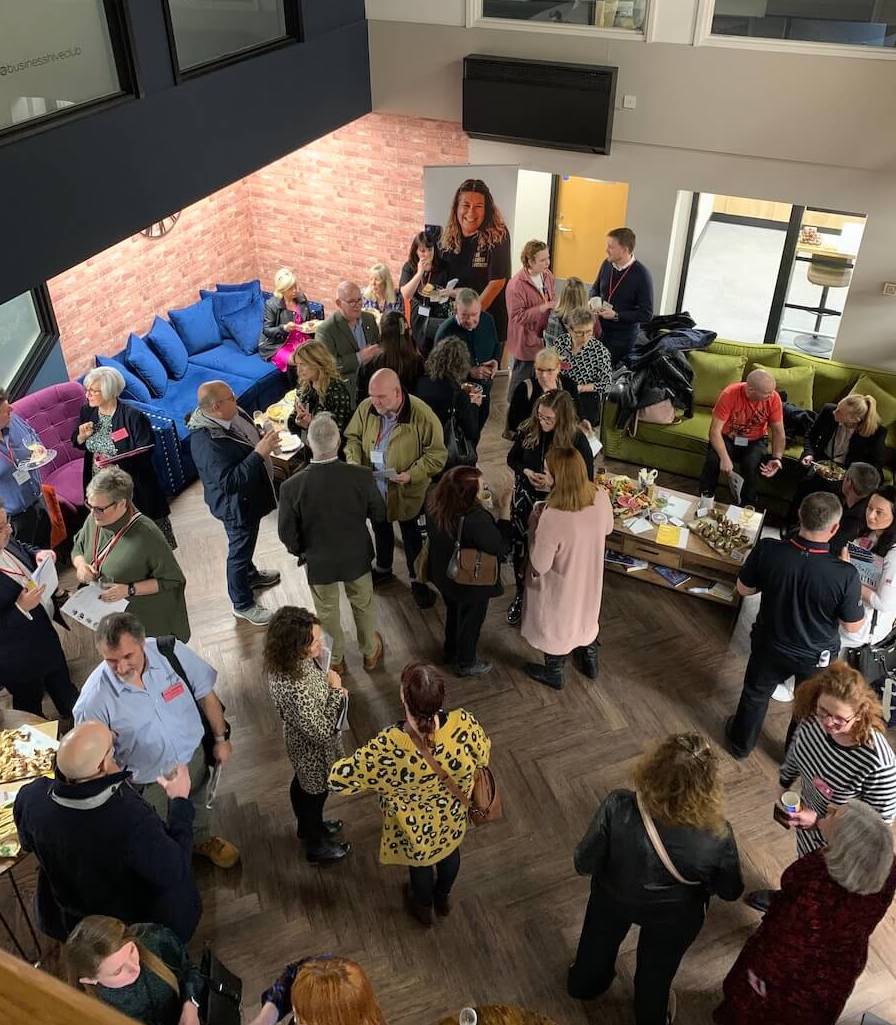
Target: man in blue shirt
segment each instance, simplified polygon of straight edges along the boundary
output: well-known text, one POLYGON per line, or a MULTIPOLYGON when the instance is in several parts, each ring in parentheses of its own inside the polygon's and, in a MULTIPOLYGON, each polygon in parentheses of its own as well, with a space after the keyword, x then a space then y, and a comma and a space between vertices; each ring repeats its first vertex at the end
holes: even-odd
POLYGON ((134 785, 164 820, 168 813, 168 796, 156 779, 170 776, 179 765, 188 765, 191 781, 191 799, 194 805, 194 852, 223 868, 231 868, 239 859, 239 852, 233 844, 210 833, 210 816, 205 804, 209 773, 202 744, 204 729, 200 707, 214 734, 214 760, 222 766, 231 756, 231 745, 221 703, 213 689, 218 672, 184 644, 175 641, 174 653, 184 671, 181 675, 160 651, 156 639, 147 639, 142 624, 132 615, 125 612, 106 615, 97 626, 96 646, 104 661, 88 676, 74 709, 75 723, 92 720, 106 724, 115 734, 115 763, 131 772, 134 785))
POLYGON ((27 444, 40 442, 38 435, 26 421, 13 412, 5 389, 0 388, 0 499, 6 509, 17 540, 44 549, 50 548, 50 521, 42 496, 40 475, 38 470, 20 471, 17 464, 32 457, 27 444))
POLYGON ((493 379, 499 368, 501 349, 494 318, 482 309, 479 295, 473 289, 463 288, 457 292, 455 304, 455 315, 448 319, 440 326, 435 339, 436 344, 447 337, 458 337, 465 341, 469 350, 472 367, 469 376, 470 380, 482 388, 485 395, 479 410, 480 428, 487 422, 490 409, 490 393, 493 379))

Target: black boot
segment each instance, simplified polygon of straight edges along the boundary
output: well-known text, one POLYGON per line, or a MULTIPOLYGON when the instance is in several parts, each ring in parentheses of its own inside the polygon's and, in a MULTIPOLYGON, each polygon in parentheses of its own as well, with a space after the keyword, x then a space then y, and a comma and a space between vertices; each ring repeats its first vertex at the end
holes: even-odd
POLYGON ((318 846, 307 850, 306 855, 307 861, 312 864, 326 864, 338 862, 347 856, 351 849, 351 844, 347 842, 338 843, 325 837, 318 846))
POLYGON ((544 666, 534 663, 526 663, 524 667, 528 676, 554 689, 563 689, 563 668, 567 657, 544 654, 544 666))
POLYGON ((596 679, 599 671, 598 658, 598 650, 599 642, 595 641, 588 645, 577 648, 574 653, 574 662, 581 673, 589 679, 596 679))
POLYGON ((506 620, 509 625, 516 626, 520 624, 522 612, 522 605, 523 599, 522 592, 518 590, 511 604, 508 608, 506 615, 506 620))

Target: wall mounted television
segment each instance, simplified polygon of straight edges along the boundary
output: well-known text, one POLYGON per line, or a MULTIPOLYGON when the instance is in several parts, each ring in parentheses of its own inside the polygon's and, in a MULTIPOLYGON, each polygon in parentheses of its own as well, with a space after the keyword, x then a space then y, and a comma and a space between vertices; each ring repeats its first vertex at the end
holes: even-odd
POLYGON ((618 67, 561 63, 476 54, 464 57, 462 129, 471 137, 529 145, 602 154, 610 153, 618 67))

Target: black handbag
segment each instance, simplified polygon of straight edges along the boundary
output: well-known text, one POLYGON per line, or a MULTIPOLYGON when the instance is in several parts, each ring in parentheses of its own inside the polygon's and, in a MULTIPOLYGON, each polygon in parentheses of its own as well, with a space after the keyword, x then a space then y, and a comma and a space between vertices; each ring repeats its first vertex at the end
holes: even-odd
POLYGON ((459 466, 475 466, 477 461, 477 450, 463 432, 456 416, 456 397, 452 404, 447 422, 444 429, 445 443, 448 455, 445 467, 446 470, 459 466))
MULTIPOLYGON (((193 688, 175 651, 175 637, 171 635, 165 635, 156 638, 158 650, 167 660, 175 671, 181 678, 192 696, 203 725, 202 745, 206 764, 210 768, 215 766, 216 762, 214 757, 215 735, 202 707, 197 699, 193 688)), ((225 738, 229 739, 231 730, 230 725, 225 718, 225 738)), ((222 712, 226 709, 222 701, 222 712)))
POLYGON ((204 1025, 241 1025, 241 1015, 242 980, 225 967, 209 948, 204 949, 199 970, 206 983, 206 991, 199 1017, 204 1025))
MULTIPOLYGON (((888 727, 896 726, 896 711, 893 707, 893 691, 896 674, 896 630, 893 630, 878 643, 867 643, 846 650, 846 660, 850 666, 859 671, 881 700, 883 708, 883 717, 888 727)), ((876 609, 872 616, 871 631, 872 635, 878 618, 876 609)))

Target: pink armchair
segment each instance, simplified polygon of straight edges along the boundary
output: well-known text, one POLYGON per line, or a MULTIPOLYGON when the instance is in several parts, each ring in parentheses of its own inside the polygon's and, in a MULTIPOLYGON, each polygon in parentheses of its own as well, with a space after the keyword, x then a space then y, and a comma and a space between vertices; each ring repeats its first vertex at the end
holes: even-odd
POLYGON ((71 436, 78 424, 78 416, 85 399, 83 386, 74 381, 48 387, 23 397, 13 404, 14 412, 29 422, 36 431, 45 447, 57 450, 57 457, 39 471, 43 482, 53 487, 61 503, 75 509, 85 505, 83 485, 83 454, 72 445, 71 436))

